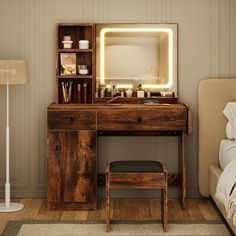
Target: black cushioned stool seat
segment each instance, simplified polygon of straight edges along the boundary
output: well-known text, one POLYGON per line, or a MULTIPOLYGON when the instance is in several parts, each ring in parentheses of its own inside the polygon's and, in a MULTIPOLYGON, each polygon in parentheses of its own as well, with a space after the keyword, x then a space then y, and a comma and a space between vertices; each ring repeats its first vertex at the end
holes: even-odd
POLYGON ((110 163, 110 172, 163 172, 162 164, 160 162, 156 161, 116 161, 110 163))
POLYGON ((110 190, 113 189, 131 188, 140 189, 161 189, 161 208, 163 228, 164 231, 167 231, 168 211, 168 200, 167 196, 168 192, 168 173, 166 167, 161 162, 155 161, 150 161, 118 161, 112 162, 107 164, 106 173, 106 207, 107 211, 106 222, 106 231, 109 232, 110 228, 110 190))

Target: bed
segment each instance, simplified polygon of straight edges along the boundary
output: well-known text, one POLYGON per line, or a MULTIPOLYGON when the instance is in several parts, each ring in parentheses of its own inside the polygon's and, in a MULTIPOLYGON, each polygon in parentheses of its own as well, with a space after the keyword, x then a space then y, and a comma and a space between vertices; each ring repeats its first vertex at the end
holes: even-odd
POLYGON ((227 219, 224 205, 215 198, 216 185, 222 172, 219 163, 219 149, 220 141, 225 138, 225 132, 227 121, 222 112, 227 102, 236 101, 236 78, 225 78, 217 79, 205 79, 200 82, 198 90, 198 153, 198 172, 199 190, 202 196, 207 197, 211 196, 214 201, 234 233, 236 234, 236 227, 230 219, 227 219))

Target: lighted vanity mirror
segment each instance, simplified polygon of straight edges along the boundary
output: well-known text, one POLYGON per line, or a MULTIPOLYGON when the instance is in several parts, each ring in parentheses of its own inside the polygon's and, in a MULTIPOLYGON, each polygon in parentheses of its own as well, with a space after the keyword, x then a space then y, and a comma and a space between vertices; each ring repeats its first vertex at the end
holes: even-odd
POLYGON ((143 90, 146 96, 153 94, 170 95, 173 91, 177 96, 177 24, 96 24, 96 88, 98 97, 110 96, 114 96, 114 93, 121 92, 121 96, 134 96, 134 92, 138 90, 143 90), (104 91, 106 87, 106 93, 104 91))

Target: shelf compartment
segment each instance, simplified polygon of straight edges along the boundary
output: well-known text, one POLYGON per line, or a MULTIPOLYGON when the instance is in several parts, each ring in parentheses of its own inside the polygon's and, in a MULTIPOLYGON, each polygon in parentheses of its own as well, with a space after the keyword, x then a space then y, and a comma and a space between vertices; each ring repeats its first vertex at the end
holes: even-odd
POLYGON ((79 47, 79 40, 88 40, 89 42, 89 48, 91 49, 93 46, 93 29, 91 25, 72 25, 74 24, 63 25, 59 24, 58 29, 58 47, 59 49, 63 49, 63 46, 62 41, 64 41, 64 36, 71 36, 71 40, 73 41, 72 49, 78 49, 79 47))
POLYGON ((83 52, 75 54, 77 55, 76 60, 77 73, 79 76, 78 66, 81 65, 87 65, 88 69, 88 73, 90 73, 87 75, 92 75, 93 69, 92 54, 90 53, 81 53, 83 52))
MULTIPOLYGON (((56 49, 56 81, 57 103, 64 103, 63 93, 62 88, 62 82, 66 82, 73 81, 70 104, 84 103, 84 96, 83 83, 87 83, 87 103, 91 103, 94 102, 95 78, 96 72, 95 63, 96 57, 95 28, 95 24, 89 23, 57 23, 56 49), (67 74, 65 75, 61 74, 61 56, 63 53, 74 54, 76 55, 76 74, 67 74), (64 36, 71 36, 71 40, 73 41, 72 49, 64 49, 62 42, 64 40, 64 36), (87 65, 89 74, 85 75, 79 74, 78 65, 87 65), (79 49, 79 40, 89 40, 89 49, 79 49), (81 99, 78 99, 78 84, 81 84, 81 99)), ((63 64, 68 64, 64 62, 63 64)))
POLYGON ((62 86, 62 82, 68 82, 73 81, 71 95, 71 99, 69 103, 65 103, 68 104, 79 103, 83 104, 85 103, 84 99, 84 93, 83 84, 86 83, 87 85, 87 94, 86 92, 87 97, 87 101, 86 103, 92 103, 92 87, 93 85, 92 80, 88 80, 84 78, 82 79, 68 78, 66 79, 62 78, 64 79, 59 79, 59 84, 58 82, 59 90, 59 103, 63 104, 66 102, 64 102, 62 86), (78 98, 78 84, 80 84, 80 98, 78 98))

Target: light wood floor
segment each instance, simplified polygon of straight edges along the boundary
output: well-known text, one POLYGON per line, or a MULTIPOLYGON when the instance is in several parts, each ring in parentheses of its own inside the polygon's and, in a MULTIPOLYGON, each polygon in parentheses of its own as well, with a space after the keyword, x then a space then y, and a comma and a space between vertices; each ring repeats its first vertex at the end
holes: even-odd
MULTIPOLYGON (((9 220, 97 220, 104 219, 105 213, 105 203, 104 199, 99 199, 98 210, 96 211, 46 211, 46 203, 45 199, 21 199, 16 201, 24 204, 25 206, 24 210, 14 213, 0 213, 0 233, 9 220)), ((160 219, 160 199, 119 199, 111 199, 111 220, 131 220, 135 221, 154 220, 160 219)), ((168 201, 169 207, 169 220, 220 220, 220 218, 208 199, 187 199, 187 205, 188 209, 185 211, 182 210, 178 200, 176 199, 171 199, 168 201)))

